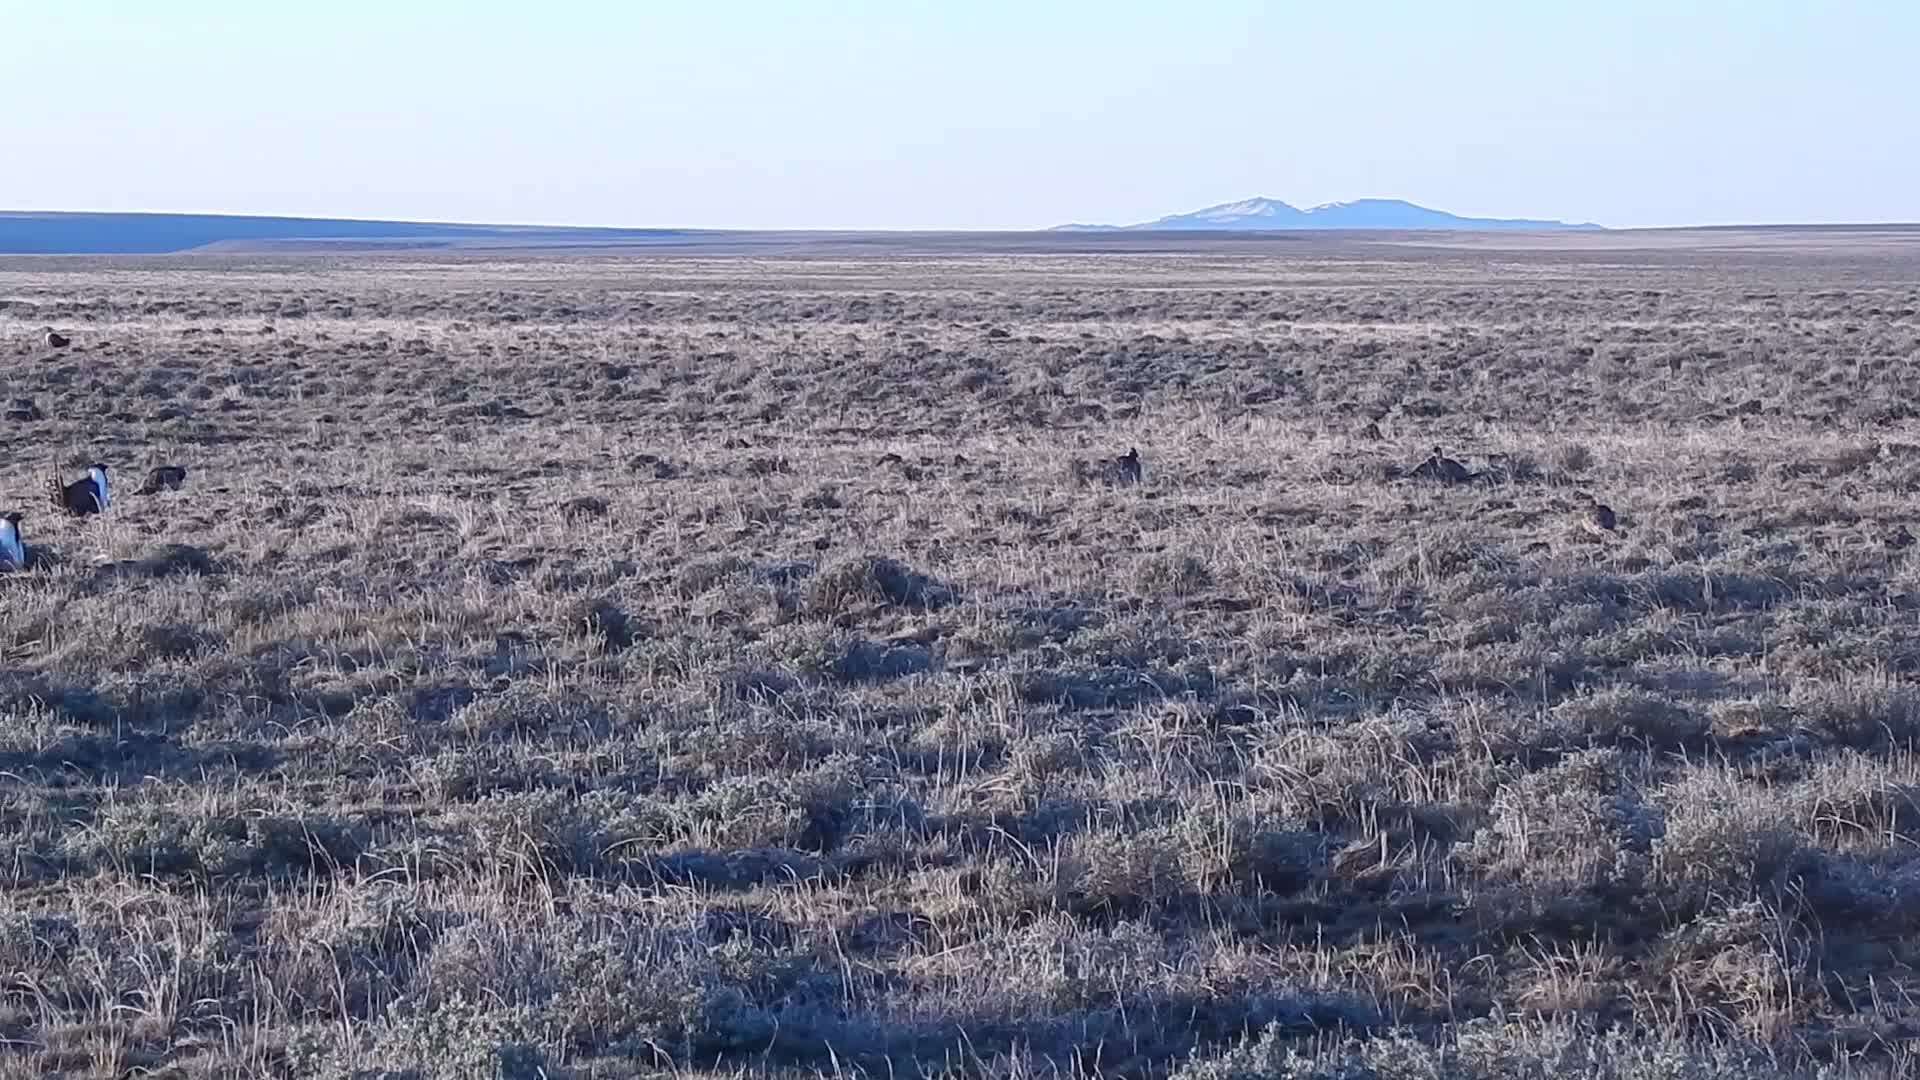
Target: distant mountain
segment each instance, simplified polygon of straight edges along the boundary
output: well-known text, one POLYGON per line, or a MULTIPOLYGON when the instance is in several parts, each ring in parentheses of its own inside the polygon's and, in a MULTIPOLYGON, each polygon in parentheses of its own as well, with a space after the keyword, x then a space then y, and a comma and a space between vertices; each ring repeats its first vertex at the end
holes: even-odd
POLYGON ((1125 226, 1069 224, 1057 227, 1056 231, 1213 231, 1374 229, 1403 230, 1596 230, 1602 227, 1591 223, 1573 224, 1558 221, 1523 219, 1468 218, 1395 199, 1367 199, 1323 204, 1303 210, 1279 200, 1259 197, 1164 217, 1151 222, 1125 226))
POLYGON ((199 250, 394 250, 448 248, 626 246, 678 241, 690 235, 688 230, 521 226, 199 214, 0 211, 0 254, 160 254, 199 250))
MULTIPOLYGON (((0 211, 0 254, 120 255, 190 252, 327 252, 436 250, 587 249, 718 250, 769 244, 793 246, 834 240, 855 245, 873 233, 775 233, 716 230, 538 226, 200 214, 0 211)), ((1048 231, 1105 234, 1166 231, 1389 229, 1514 230, 1599 229, 1597 225, 1571 225, 1555 221, 1465 218, 1398 200, 1368 199, 1301 210, 1275 199, 1255 198, 1134 225, 1071 224, 1048 231)), ((954 234, 940 243, 971 243, 990 234, 954 234)), ((1088 237, 1088 243, 1136 242, 1088 237)))

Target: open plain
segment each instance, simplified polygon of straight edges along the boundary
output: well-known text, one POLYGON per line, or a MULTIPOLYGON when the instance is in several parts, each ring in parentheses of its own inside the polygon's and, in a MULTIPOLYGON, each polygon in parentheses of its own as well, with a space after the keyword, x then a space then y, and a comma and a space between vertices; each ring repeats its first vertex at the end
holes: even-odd
POLYGON ((0 1076, 964 1076, 1717 1077, 1903 1074, 1920 1052, 1920 233, 1490 242, 1181 241, 1154 251, 857 246, 825 251, 0 260, 0 510, 20 509, 33 568, 0 577, 0 1076), (109 512, 83 521, 56 516, 42 489, 55 460, 68 481, 97 459, 116 479, 109 512), (1455 485, 1413 471, 1437 445, 1475 475, 1455 485), (185 465, 183 490, 134 495, 147 466, 185 465), (1138 447, 1141 482, 1095 464, 1138 447))

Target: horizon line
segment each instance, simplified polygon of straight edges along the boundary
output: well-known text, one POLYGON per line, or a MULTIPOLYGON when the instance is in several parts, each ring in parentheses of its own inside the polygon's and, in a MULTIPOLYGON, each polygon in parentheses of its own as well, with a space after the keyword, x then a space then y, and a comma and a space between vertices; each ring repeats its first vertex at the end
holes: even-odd
MULTIPOLYGON (((319 221, 489 229, 702 233, 889 233, 912 234, 941 233, 1040 233, 1073 228, 1139 232, 1190 230, 1154 230, 1143 227, 1153 222, 1117 226, 1078 221, 1036 226, 969 225, 911 226, 885 225, 834 226, 757 226, 623 225, 537 222, 476 221, 425 217, 369 216, 297 212, 259 212, 216 210, 110 210, 88 209, 0 208, 0 218, 31 215, 176 217, 208 217, 253 220, 319 221)), ((1595 222, 1581 222, 1611 232, 1671 231, 1701 229, 1861 227, 1920 227, 1920 219, 1906 221, 1886 220, 1763 221, 1640 225, 1607 225, 1595 222)), ((1492 230, 1420 228, 1274 229, 1247 228, 1208 231, 1262 233, 1301 232, 1471 232, 1492 230)))

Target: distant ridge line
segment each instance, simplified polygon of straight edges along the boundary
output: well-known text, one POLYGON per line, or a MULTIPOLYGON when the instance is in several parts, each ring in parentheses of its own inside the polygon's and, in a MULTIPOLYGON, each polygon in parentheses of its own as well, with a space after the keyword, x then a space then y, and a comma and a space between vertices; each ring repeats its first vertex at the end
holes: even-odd
MULTIPOLYGON (((1491 237, 1542 233, 1541 242, 1618 245, 1680 235, 1859 234, 1920 230, 1919 223, 1812 223, 1657 227, 1614 229, 1578 226, 1543 227, 1522 219, 1451 219, 1455 222, 1495 222, 1493 226, 1430 223, 1335 225, 1323 216, 1312 228, 1280 224, 1286 212, 1275 209, 1253 224, 1233 220, 1237 215, 1217 212, 1203 225, 1168 218, 1133 226, 1079 225, 1023 230, 913 230, 652 228, 497 224, 166 212, 0 211, 0 256, 322 255, 431 253, 484 255, 503 252, 693 254, 745 254, 1037 252, 1116 253, 1207 249, 1252 251, 1309 243, 1430 245, 1441 235, 1458 234, 1449 244, 1484 244, 1491 237)), ((1319 214, 1359 203, 1292 213, 1319 214)))
POLYGON ((1539 219, 1465 217, 1400 200, 1372 198, 1324 204, 1303 210, 1277 199, 1256 197, 1126 226, 1075 224, 1056 226, 1054 231, 1241 231, 1339 230, 1596 231, 1604 228, 1598 224, 1539 219))
POLYGON ((640 245, 679 240, 702 232, 688 229, 438 223, 367 219, 146 212, 0 211, 0 254, 172 254, 224 246, 256 244, 412 246, 504 246, 602 244, 640 245))

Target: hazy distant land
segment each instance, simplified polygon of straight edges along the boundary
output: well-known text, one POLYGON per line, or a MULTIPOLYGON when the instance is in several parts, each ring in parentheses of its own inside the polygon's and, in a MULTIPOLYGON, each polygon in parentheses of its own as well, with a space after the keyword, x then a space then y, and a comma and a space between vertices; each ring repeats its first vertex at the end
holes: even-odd
POLYGON ((93 256, 199 254, 348 254, 434 252, 481 255, 491 252, 579 252, 723 255, 831 255, 970 254, 1281 253, 1309 246, 1318 251, 1351 253, 1395 247, 1578 253, 1673 250, 1808 252, 1840 245, 1855 255, 1878 245, 1907 251, 1920 236, 1920 225, 1749 226, 1681 229, 1363 228, 1255 229, 1180 227, 1085 227, 1038 231, 794 231, 528 226, 226 215, 89 213, 0 211, 0 255, 93 256))

